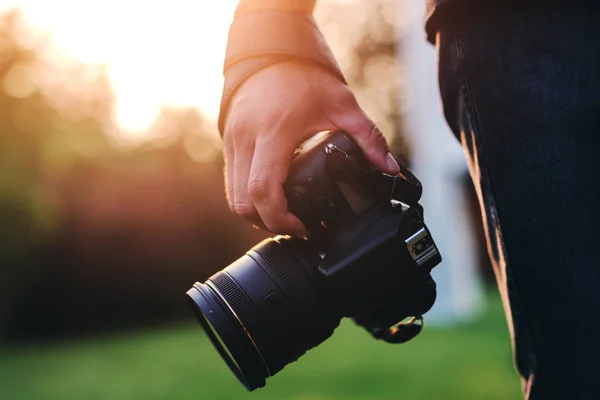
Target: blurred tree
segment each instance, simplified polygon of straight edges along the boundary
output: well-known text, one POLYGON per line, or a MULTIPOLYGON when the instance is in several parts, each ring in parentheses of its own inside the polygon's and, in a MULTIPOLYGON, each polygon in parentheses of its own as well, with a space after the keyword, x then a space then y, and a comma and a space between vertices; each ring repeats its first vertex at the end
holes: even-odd
POLYGON ((348 82, 354 91, 361 106, 385 134, 395 155, 406 162, 410 154, 410 148, 403 130, 401 115, 402 109, 403 84, 399 77, 398 70, 401 66, 397 60, 398 36, 396 32, 399 12, 397 0, 374 0, 367 2, 351 2, 340 0, 324 0, 317 3, 316 17, 324 34, 327 38, 344 72, 348 82))
POLYGON ((5 322, 16 294, 23 290, 23 278, 34 271, 34 267, 39 261, 40 250, 49 243, 55 228, 56 210, 52 207, 51 196, 42 180, 44 166, 41 159, 44 143, 38 139, 55 116, 44 97, 37 89, 31 79, 31 74, 39 61, 34 50, 25 47, 22 42, 24 35, 20 17, 15 11, 0 17, 0 124, 0 339, 6 330, 5 322))
POLYGON ((0 332, 22 340, 34 336, 59 335, 77 331, 93 331, 190 316, 183 294, 195 280, 202 280, 237 257, 264 235, 229 213, 224 198, 219 147, 200 112, 189 109, 165 109, 148 134, 146 144, 125 148, 118 146, 119 129, 113 122, 114 97, 103 66, 90 66, 63 59, 57 60, 45 41, 30 30, 15 10, 0 17, 0 332))

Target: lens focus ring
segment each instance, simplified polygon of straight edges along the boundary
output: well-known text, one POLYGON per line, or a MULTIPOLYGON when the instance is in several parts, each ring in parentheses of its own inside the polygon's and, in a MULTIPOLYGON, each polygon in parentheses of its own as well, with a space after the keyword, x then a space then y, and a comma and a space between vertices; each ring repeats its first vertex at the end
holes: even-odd
POLYGON ((262 246, 258 246, 253 249, 267 264, 273 271, 281 281, 285 288, 301 305, 310 309, 317 307, 319 303, 319 299, 315 285, 310 280, 306 273, 294 258, 289 256, 288 252, 283 252, 281 248, 282 244, 272 241, 262 246))
POLYGON ((218 272, 210 278, 210 279, 221 294, 226 302, 227 302, 242 326, 251 335, 261 331, 258 322, 258 311, 251 301, 228 274, 222 272, 218 272))

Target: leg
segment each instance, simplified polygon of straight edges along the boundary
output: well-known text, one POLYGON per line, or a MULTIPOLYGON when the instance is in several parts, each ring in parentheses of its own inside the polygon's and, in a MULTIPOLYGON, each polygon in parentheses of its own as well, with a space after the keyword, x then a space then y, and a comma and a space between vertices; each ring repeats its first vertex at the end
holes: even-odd
POLYGON ((600 222, 600 183, 595 171, 600 162, 596 155, 600 140, 600 26, 597 10, 566 4, 560 7, 533 7, 516 10, 481 10, 474 6, 446 10, 438 36, 440 89, 447 121, 464 146, 484 216, 488 246, 504 302, 513 341, 516 367, 524 380, 524 389, 528 399, 551 398, 598 398, 600 391, 600 271, 597 253, 600 222))

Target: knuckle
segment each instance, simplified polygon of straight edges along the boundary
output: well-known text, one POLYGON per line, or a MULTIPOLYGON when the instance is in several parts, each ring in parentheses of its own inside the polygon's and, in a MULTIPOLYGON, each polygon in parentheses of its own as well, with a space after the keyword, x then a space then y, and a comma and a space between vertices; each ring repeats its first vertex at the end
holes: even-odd
POLYGON ((225 123, 223 139, 224 139, 225 145, 229 145, 235 148, 245 144, 253 137, 252 133, 258 131, 255 129, 256 125, 256 117, 252 114, 250 114, 239 112, 229 114, 225 123))
POLYGON ((247 219, 251 219, 255 217, 257 214, 257 212, 255 208, 252 204, 245 202, 236 202, 233 206, 236 214, 243 217, 247 219))
POLYGON ((340 90, 337 93, 337 97, 338 101, 336 101, 346 109, 349 108, 356 108, 357 104, 356 98, 354 94, 347 85, 342 84, 339 87, 340 90))
POLYGON ((233 193, 226 181, 226 188, 225 195, 226 199, 229 209, 231 212, 235 212, 234 200, 233 197, 232 193, 233 193))
POLYGON ((347 90, 341 92, 338 96, 335 101, 329 103, 333 113, 341 117, 346 118, 355 113, 355 111, 359 108, 355 98, 352 92, 347 90))
POLYGON ((275 219, 266 224, 267 227, 270 232, 281 234, 287 233, 287 228, 282 220, 275 219))
POLYGON ((372 144, 378 147, 385 147, 387 146, 387 142, 385 137, 382 132, 378 129, 376 125, 371 122, 370 123, 370 127, 367 132, 367 136, 366 138, 367 142, 372 144))
POLYGON ((240 118, 236 118, 235 116, 232 116, 230 121, 227 125, 227 129, 226 132, 234 136, 242 132, 244 128, 244 124, 240 118))
POLYGON ((231 136, 235 134, 241 130, 243 126, 242 120, 237 113, 234 113, 230 111, 225 121, 224 128, 224 139, 227 141, 231 136))
POLYGON ((265 179, 251 179, 248 184, 248 193, 252 199, 260 200, 264 199, 267 195, 267 183, 265 179))
POLYGON ((232 121, 225 133, 226 144, 230 145, 234 148, 239 147, 240 143, 240 138, 244 138, 246 136, 244 133, 246 129, 244 123, 238 119, 234 119, 236 120, 232 121))

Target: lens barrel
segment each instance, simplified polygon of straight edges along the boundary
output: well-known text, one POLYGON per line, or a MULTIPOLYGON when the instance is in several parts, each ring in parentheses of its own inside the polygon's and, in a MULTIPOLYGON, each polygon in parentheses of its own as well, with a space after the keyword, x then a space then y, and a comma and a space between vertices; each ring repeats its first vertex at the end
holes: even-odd
POLYGON ((196 283, 187 293, 195 313, 210 339, 234 374, 249 391, 265 386, 266 378, 273 375, 298 358, 308 350, 328 338, 339 324, 341 317, 332 311, 322 297, 320 290, 320 277, 313 266, 318 264, 318 253, 307 247, 306 241, 281 237, 276 237, 262 242, 228 267, 212 276, 204 283, 196 283))
POLYGON ((265 385, 265 379, 269 374, 261 355, 251 337, 235 312, 226 300, 225 296, 215 284, 201 284, 197 282, 187 293, 197 318, 216 349, 234 374, 249 391, 265 385))

